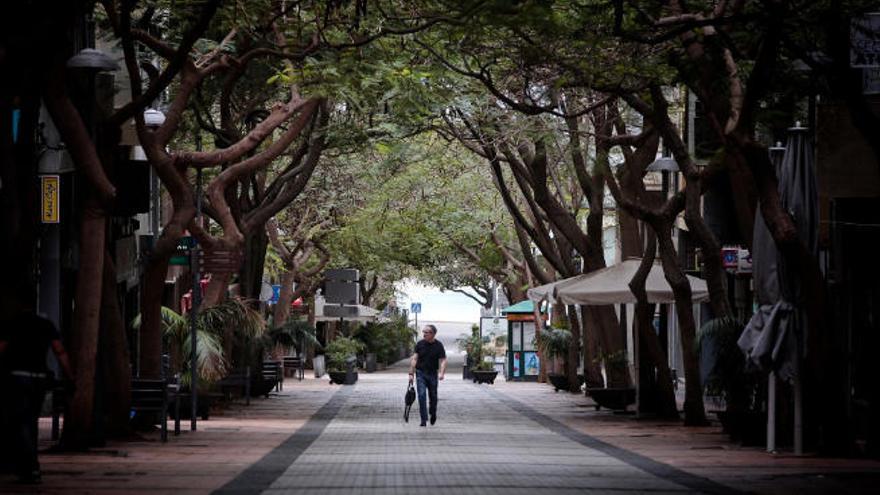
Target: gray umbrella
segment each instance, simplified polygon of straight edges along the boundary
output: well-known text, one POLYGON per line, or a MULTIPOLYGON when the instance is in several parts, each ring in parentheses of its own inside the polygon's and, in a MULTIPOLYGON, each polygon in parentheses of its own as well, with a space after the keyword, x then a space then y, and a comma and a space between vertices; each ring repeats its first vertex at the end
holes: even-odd
MULTIPOLYGON (((805 332, 806 319, 804 314, 800 279, 797 267, 780 254, 759 210, 756 216, 752 253, 754 279, 758 308, 741 335, 738 344, 746 355, 749 363, 763 370, 774 372, 783 379, 795 382, 795 453, 800 454, 802 449, 800 384, 797 379, 806 341, 805 332)), ((817 249, 818 227, 817 192, 812 147, 806 129, 799 126, 791 128, 784 154, 780 159, 780 150, 771 148, 771 159, 776 167, 780 200, 784 208, 792 214, 800 238, 815 255, 817 249)), ((775 450, 775 378, 771 372, 768 409, 768 450, 775 450)))
MULTIPOLYGON (((804 322, 803 311, 799 308, 801 301, 801 286, 797 269, 780 254, 759 210, 756 216, 752 250, 753 270, 758 309, 747 325, 738 342, 750 363, 763 370, 774 370, 782 379, 791 380, 798 374, 798 360, 802 354, 804 322)), ((817 193, 812 146, 806 128, 798 127, 791 128, 784 156, 780 161, 780 150, 771 148, 771 159, 777 167, 778 189, 782 206, 792 214, 800 237, 815 254, 817 245, 818 229, 817 193)))

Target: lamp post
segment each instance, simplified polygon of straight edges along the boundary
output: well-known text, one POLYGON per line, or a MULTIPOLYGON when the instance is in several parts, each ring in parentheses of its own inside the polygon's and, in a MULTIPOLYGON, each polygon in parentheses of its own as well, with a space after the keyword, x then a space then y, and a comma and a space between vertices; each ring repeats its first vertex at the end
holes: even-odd
MULTIPOLYGON (((192 278, 192 304, 190 324, 191 360, 190 364, 191 380, 190 390, 191 394, 191 431, 197 430, 197 365, 197 317, 201 302, 200 267, 199 259, 200 249, 197 245, 192 245, 190 249, 190 255, 192 278)), ((196 185, 196 222, 201 222, 202 196, 202 168, 197 168, 196 185)), ((201 136, 196 134, 196 149, 201 152, 201 136)))

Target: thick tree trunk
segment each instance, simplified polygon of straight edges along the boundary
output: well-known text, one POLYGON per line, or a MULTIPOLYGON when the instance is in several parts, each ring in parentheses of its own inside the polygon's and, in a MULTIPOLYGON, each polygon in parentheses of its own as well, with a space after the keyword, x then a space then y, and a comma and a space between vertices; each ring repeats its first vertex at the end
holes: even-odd
POLYGON ((665 276, 673 291, 678 322, 686 382, 684 411, 685 409, 685 424, 691 426, 700 426, 708 424, 705 413, 699 369, 699 365, 694 346, 696 330, 696 324, 694 318, 691 288, 687 279, 678 263, 671 237, 671 230, 670 226, 663 224, 654 229, 658 236, 660 254, 665 276))
POLYGON ((245 237, 244 252, 244 261, 240 273, 241 296, 258 302, 262 286, 265 257, 269 241, 265 226, 261 226, 245 237))
POLYGON ((655 306, 648 303, 645 282, 654 262, 656 247, 656 240, 653 233, 649 233, 650 238, 640 268, 629 285, 637 300, 635 311, 635 323, 639 338, 639 358, 640 370, 639 374, 640 384, 639 393, 640 411, 647 411, 641 406, 647 406, 662 419, 679 419, 671 375, 666 354, 663 350, 652 323, 655 306), (656 369, 656 383, 653 382, 656 369))
POLYGON ((233 274, 226 272, 211 273, 211 277, 205 289, 202 300, 201 308, 209 308, 215 306, 220 303, 225 299, 227 289, 233 274))
POLYGON ((139 365, 136 373, 140 378, 156 379, 161 377, 162 371, 162 331, 161 310, 166 277, 170 255, 157 252, 154 250, 149 259, 144 273, 141 297, 141 326, 139 332, 139 365))
POLYGON ((104 399, 104 412, 106 419, 106 431, 109 437, 126 437, 129 432, 129 418, 131 399, 131 370, 125 323, 122 318, 116 292, 116 269, 108 253, 105 253, 103 287, 99 341, 99 353, 101 364, 104 399))
POLYGON ((75 293, 75 309, 72 335, 70 341, 70 355, 75 375, 74 380, 76 389, 69 403, 65 417, 62 443, 66 448, 77 450, 86 449, 93 440, 94 426, 94 402, 98 339, 105 251, 106 215, 93 198, 89 198, 84 205, 80 235, 80 260, 75 293))
POLYGON ((295 275, 294 271, 286 271, 282 276, 280 293, 279 298, 275 306, 273 316, 273 324, 276 328, 284 324, 288 317, 292 300, 293 290, 293 286, 295 275))
POLYGON ((571 334, 571 339, 568 352, 566 373, 569 385, 570 392, 579 392, 580 388, 580 383, 578 377, 578 370, 580 359, 580 343, 581 327, 579 319, 577 316, 576 307, 572 305, 568 307, 568 311, 571 334))
POLYGON ((595 387, 599 388, 605 386, 605 381, 602 375, 599 357, 599 346, 597 341, 596 330, 599 326, 595 323, 594 316, 594 312, 587 306, 580 306, 581 322, 583 341, 585 380, 587 387, 595 387))
POLYGON ((594 318, 598 323, 598 339, 600 343, 602 360, 604 364, 606 372, 608 387, 630 387, 632 383, 624 356, 626 351, 624 334, 620 327, 620 323, 612 306, 589 306, 594 318))

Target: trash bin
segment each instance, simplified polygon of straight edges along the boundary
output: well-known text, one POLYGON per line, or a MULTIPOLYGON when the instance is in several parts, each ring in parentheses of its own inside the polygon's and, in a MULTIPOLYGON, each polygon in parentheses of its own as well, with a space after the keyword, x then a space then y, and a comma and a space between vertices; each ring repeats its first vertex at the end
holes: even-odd
POLYGON ((365 369, 367 373, 371 373, 375 372, 377 368, 376 355, 375 353, 367 353, 365 361, 365 369))
POLYGON ((312 359, 313 363, 315 378, 320 378, 324 375, 325 371, 325 355, 317 355, 312 359))

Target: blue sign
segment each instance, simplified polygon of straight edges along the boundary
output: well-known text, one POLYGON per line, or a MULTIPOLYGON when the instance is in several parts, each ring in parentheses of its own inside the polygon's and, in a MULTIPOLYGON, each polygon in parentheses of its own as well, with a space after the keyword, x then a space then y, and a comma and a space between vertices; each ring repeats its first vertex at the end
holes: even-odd
POLYGON ((416 314, 421 313, 421 303, 411 303, 411 307, 410 309, 411 313, 416 314))
POLYGON ((280 293, 281 287, 280 285, 272 285, 272 290, 273 292, 272 297, 269 302, 269 303, 273 304, 277 304, 278 301, 280 297, 280 293))

